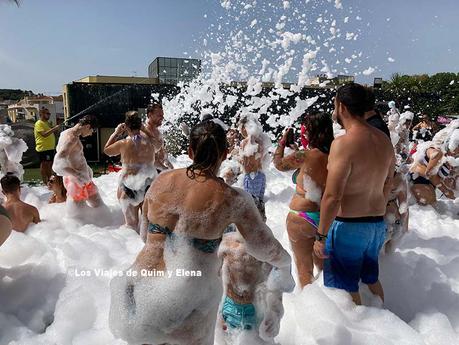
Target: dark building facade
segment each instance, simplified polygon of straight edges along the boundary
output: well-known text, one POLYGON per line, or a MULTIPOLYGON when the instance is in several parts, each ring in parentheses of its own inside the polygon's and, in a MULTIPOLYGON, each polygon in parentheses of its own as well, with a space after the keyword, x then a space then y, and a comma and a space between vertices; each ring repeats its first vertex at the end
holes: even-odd
POLYGON ((113 130, 118 124, 124 121, 126 112, 132 110, 138 111, 142 114, 146 114, 146 109, 152 100, 152 94, 158 94, 160 99, 164 97, 171 97, 178 92, 178 88, 172 85, 122 83, 81 82, 75 82, 65 85, 66 113, 67 128, 73 125, 78 121, 80 117, 86 114, 91 114, 96 116, 98 120, 99 130, 92 136, 84 139, 85 155, 88 161, 94 162, 103 161, 107 158, 102 153, 105 144, 113 130))
POLYGON ((197 59, 176 58, 164 57, 158 57, 148 66, 148 72, 149 78, 157 78, 160 84, 168 84, 175 85, 179 82, 188 82, 197 77, 201 71, 201 61, 197 59))

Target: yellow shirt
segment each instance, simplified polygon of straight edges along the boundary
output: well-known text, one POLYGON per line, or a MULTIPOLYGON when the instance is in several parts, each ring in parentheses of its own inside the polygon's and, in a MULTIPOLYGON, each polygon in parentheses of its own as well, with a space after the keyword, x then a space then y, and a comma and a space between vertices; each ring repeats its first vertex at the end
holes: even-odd
POLYGON ((47 131, 51 128, 48 122, 46 121, 39 120, 35 123, 34 128, 34 133, 36 145, 36 150, 37 152, 41 152, 55 149, 55 137, 54 133, 51 134, 47 137, 42 136, 39 132, 47 131))

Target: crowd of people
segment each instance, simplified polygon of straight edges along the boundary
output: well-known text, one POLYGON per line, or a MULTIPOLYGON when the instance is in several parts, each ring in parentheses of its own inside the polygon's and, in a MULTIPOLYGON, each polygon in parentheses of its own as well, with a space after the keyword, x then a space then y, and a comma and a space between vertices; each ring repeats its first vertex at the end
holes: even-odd
MULTIPOLYGON (((138 112, 130 111, 105 144, 104 152, 109 156, 120 156, 122 165, 117 192, 126 226, 138 232, 145 244, 129 270, 159 272, 187 268, 202 272, 202 276, 179 280, 157 275, 153 277, 131 276, 115 277, 111 283, 110 328, 116 336, 132 343, 166 344, 213 344, 215 331, 225 340, 240 332, 249 332, 260 344, 271 343, 278 333, 283 313, 282 295, 294 290, 291 258, 266 224, 270 218, 265 209, 266 166, 271 163, 281 172, 291 171, 294 190, 286 217, 286 226, 300 288, 312 283, 322 271, 324 286, 348 291, 356 305, 360 304, 359 283, 365 284, 384 303, 384 292, 379 277, 378 259, 383 248, 388 254, 408 228, 410 194, 420 205, 434 205, 439 197, 456 198, 459 149, 459 120, 438 132, 425 120, 416 126, 412 125, 414 115, 408 110, 401 114, 394 103, 389 103, 388 124, 375 108, 375 98, 371 89, 352 82, 339 88, 334 99, 334 115, 315 110, 308 111, 302 116, 300 142, 296 143, 293 127, 285 130, 274 152, 270 156, 271 143, 259 121, 251 114, 240 115, 235 127, 229 129, 217 119, 208 116, 192 128, 181 126, 189 141, 188 154, 192 162, 187 168, 175 169, 169 161, 160 129, 163 119, 162 105, 156 102, 147 109, 147 119, 144 124, 138 112), (345 132, 337 134, 332 123, 338 123, 345 132)), ((73 127, 61 132, 55 153, 54 133, 58 129, 49 125, 49 113, 44 110, 35 130, 43 180, 52 192, 50 203, 66 202, 79 207, 104 208, 104 203, 93 180, 92 171, 85 159, 80 138, 92 135, 97 125, 94 116, 86 115, 73 127)), ((6 226, 0 237, 0 244, 5 241, 11 230, 26 231, 28 224, 40 222, 38 210, 20 200, 20 179, 8 173, 0 181, 6 201, 0 211, 0 225, 6 226)))

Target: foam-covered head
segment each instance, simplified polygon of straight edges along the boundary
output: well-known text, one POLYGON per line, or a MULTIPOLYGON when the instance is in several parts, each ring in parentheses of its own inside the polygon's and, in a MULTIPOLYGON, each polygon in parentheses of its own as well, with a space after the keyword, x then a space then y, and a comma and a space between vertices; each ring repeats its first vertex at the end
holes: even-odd
POLYGON ((312 113, 305 116, 303 122, 307 135, 309 142, 309 147, 316 148, 325 153, 329 153, 331 144, 334 138, 333 129, 333 123, 331 118, 328 114, 322 113, 312 113))
POLYGON ((0 183, 2 188, 2 190, 5 195, 10 194, 17 193, 20 189, 20 181, 18 177, 11 173, 8 173, 0 179, 0 183))
POLYGON ((396 105, 395 101, 390 101, 389 100, 388 105, 390 109, 395 109, 396 105))
POLYGON ((341 105, 343 105, 345 109, 351 116, 358 117, 363 117, 367 106, 367 93, 366 89, 362 85, 355 83, 349 83, 342 86, 337 90, 335 101, 335 111, 339 110, 336 114, 339 118, 342 114, 341 105))
POLYGON ((254 116, 246 115, 242 115, 238 122, 238 127, 241 132, 241 134, 245 137, 250 136, 248 135, 256 136, 260 135, 262 132, 262 127, 258 120, 253 117, 254 116))
POLYGON ((195 178, 196 174, 209 175, 214 176, 216 173, 221 163, 226 157, 228 145, 225 132, 221 126, 211 121, 205 121, 193 127, 190 133, 189 156, 193 159, 193 163, 187 167, 187 175, 191 178, 195 178))

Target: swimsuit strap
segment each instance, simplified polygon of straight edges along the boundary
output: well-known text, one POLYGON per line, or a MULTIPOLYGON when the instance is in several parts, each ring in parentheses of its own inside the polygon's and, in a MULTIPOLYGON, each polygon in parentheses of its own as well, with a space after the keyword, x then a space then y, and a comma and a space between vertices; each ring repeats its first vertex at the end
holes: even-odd
POLYGON ((191 241, 193 246, 197 249, 205 253, 214 253, 218 248, 222 240, 222 238, 215 239, 211 240, 200 239, 196 238, 192 238, 191 241))
POLYGON ((296 170, 295 171, 292 176, 292 180, 293 184, 295 184, 296 186, 297 182, 297 178, 300 172, 300 168, 299 168, 296 170))
MULTIPOLYGON (((219 245, 223 238, 214 239, 210 240, 195 238, 190 238, 190 243, 197 249, 205 253, 214 253, 218 249, 219 245)), ((154 223, 149 223, 148 228, 148 232, 152 234, 164 234, 170 237, 173 233, 168 227, 164 227, 158 224, 154 223)))
POLYGON ((153 234, 160 234, 171 235, 172 233, 172 231, 167 227, 160 226, 159 224, 153 223, 149 223, 148 228, 148 232, 149 232, 153 234))

